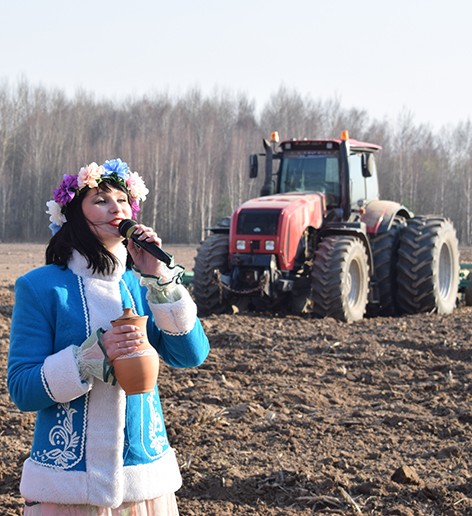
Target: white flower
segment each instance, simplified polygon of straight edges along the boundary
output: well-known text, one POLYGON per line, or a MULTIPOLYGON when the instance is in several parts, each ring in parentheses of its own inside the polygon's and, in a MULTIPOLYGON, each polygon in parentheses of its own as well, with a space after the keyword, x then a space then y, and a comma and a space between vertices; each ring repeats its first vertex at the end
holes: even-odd
POLYGON ((46 203, 48 210, 45 212, 50 215, 49 220, 54 224, 58 226, 62 226, 67 220, 65 216, 61 211, 61 207, 55 200, 51 200, 46 203))

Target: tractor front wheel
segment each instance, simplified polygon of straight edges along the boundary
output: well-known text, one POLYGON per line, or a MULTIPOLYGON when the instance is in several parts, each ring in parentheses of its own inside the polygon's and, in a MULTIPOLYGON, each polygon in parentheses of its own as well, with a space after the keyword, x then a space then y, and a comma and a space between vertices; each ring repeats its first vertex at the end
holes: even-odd
POLYGON ((369 281, 369 270, 367 253, 364 244, 356 237, 342 235, 340 236, 329 236, 323 239, 315 253, 314 263, 312 273, 312 290, 313 312, 316 316, 323 317, 329 316, 342 321, 351 322, 362 319, 365 313, 368 299, 369 281))
POLYGON ((444 218, 423 216, 410 219, 401 236, 398 252, 397 271, 397 303, 402 313, 407 314, 434 312, 441 314, 451 314, 456 305, 459 281, 459 257, 458 242, 455 230, 451 222, 444 218))
POLYGON ((194 275, 192 285, 192 291, 198 310, 199 315, 204 316, 214 313, 222 313, 228 308, 229 304, 225 299, 217 278, 219 272, 224 272, 228 270, 229 248, 229 237, 227 234, 215 233, 208 236, 201 244, 197 251, 194 266, 194 275))

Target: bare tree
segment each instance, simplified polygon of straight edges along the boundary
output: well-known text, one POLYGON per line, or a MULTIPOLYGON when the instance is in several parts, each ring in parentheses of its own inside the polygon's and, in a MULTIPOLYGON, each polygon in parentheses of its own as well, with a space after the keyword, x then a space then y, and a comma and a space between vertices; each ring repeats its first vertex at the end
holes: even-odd
POLYGON ((470 171, 472 158, 471 125, 469 120, 437 135, 428 126, 416 124, 412 112, 401 112, 395 120, 372 120, 364 109, 343 108, 340 98, 316 99, 282 87, 271 96, 258 115, 254 103, 244 95, 218 91, 206 97, 196 87, 177 99, 164 92, 140 98, 129 98, 119 103, 96 99, 93 95, 79 90, 71 100, 60 91, 33 87, 23 80, 14 87, 0 82, 0 239, 45 240, 49 237, 45 204, 64 173, 75 173, 86 163, 120 157, 143 176, 150 191, 140 219, 156 228, 167 242, 195 242, 205 236, 205 229, 230 213, 245 200, 259 195, 262 177, 254 181, 248 181, 248 155, 262 151, 262 140, 276 129, 283 140, 294 137, 321 138, 339 137, 341 130, 348 129, 351 137, 380 144, 384 148, 378 157, 379 179, 383 198, 400 201, 415 211, 444 213, 455 221, 461 241, 471 243, 472 188, 470 171))

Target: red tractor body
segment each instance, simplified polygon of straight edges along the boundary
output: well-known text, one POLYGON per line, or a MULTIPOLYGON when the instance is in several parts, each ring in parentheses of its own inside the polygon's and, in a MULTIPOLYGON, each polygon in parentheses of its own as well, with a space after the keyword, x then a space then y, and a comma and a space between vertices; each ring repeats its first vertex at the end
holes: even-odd
MULTIPOLYGON (((265 178, 260 197, 246 201, 227 219, 208 230, 212 233, 201 245, 195 259, 193 291, 201 315, 224 311, 234 305, 265 310, 283 306, 297 312, 311 312, 318 316, 331 316, 340 320, 353 321, 360 319, 367 313, 373 315, 426 312, 450 313, 456 304, 459 279, 459 254, 455 230, 449 220, 434 216, 416 216, 398 202, 380 199, 374 155, 381 149, 379 145, 353 140, 344 132, 341 139, 305 139, 284 141, 277 147, 276 137, 270 143, 264 140, 265 154, 265 178)), ((253 154, 250 158, 250 177, 258 177, 258 156, 253 154)))
POLYGON ((242 204, 232 215, 230 234, 230 262, 237 262, 239 255, 259 255, 276 254, 280 271, 289 271, 293 269, 299 245, 299 239, 291 238, 291 235, 302 235, 306 227, 321 228, 326 211, 325 198, 323 194, 317 193, 308 194, 304 193, 287 193, 252 199, 242 204))

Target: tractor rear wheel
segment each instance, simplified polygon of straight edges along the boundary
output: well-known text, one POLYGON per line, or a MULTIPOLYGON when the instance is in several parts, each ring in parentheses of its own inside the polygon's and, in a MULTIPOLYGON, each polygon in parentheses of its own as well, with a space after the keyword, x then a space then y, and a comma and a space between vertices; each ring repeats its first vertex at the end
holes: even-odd
POLYGON ((368 298, 369 280, 369 270, 367 253, 364 244, 356 237, 343 235, 341 236, 329 236, 323 239, 315 253, 312 275, 312 287, 313 313, 320 317, 330 316, 342 321, 351 322, 362 319, 365 313, 368 298))
POLYGON ((367 311, 369 316, 391 316, 396 315, 397 311, 395 295, 396 287, 396 274, 397 256, 400 234, 406 224, 405 219, 401 218, 396 218, 388 231, 377 235, 371 239, 371 243, 374 265, 374 276, 377 289, 377 302, 368 304, 367 311))
POLYGON ((397 273, 397 302, 401 312, 407 314, 434 312, 441 314, 451 314, 456 305, 459 281, 459 257, 458 242, 455 230, 451 222, 446 218, 422 216, 413 218, 407 221, 407 225, 401 236, 398 252, 397 273))
POLYGON ((201 244, 197 251, 194 266, 194 275, 192 285, 192 291, 198 310, 199 315, 204 316, 214 313, 223 313, 228 307, 229 303, 224 300, 217 278, 218 272, 226 272, 228 269, 229 247, 229 236, 226 234, 215 233, 208 236, 201 244))

